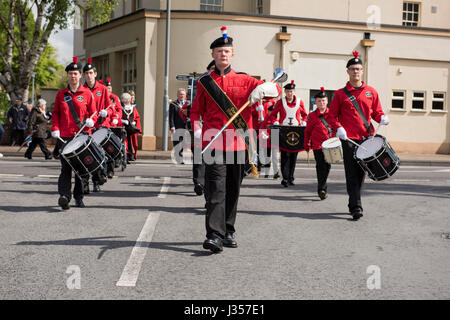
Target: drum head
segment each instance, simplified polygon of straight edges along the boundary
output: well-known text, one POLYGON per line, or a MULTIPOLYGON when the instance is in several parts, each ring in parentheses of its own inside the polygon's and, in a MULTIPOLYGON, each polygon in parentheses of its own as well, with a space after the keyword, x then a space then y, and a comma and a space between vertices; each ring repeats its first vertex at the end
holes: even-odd
POLYGON ((93 133, 92 136, 94 140, 97 144, 101 144, 106 138, 108 134, 109 130, 107 128, 101 127, 103 128, 100 128, 93 133))
POLYGON ((360 159, 366 159, 373 156, 383 147, 384 143, 384 139, 381 137, 375 136, 373 139, 369 138, 362 143, 360 145, 367 149, 367 151, 362 148, 358 147, 357 151, 356 152, 356 157, 360 159))
POLYGON ((341 146, 341 142, 339 138, 335 137, 328 139, 323 142, 322 144, 322 148, 328 149, 332 149, 341 146))
POLYGON ((64 154, 69 154, 77 150, 84 145, 89 138, 91 136, 87 135, 86 135, 82 134, 84 135, 79 135, 79 136, 68 143, 63 149, 61 153, 64 154))

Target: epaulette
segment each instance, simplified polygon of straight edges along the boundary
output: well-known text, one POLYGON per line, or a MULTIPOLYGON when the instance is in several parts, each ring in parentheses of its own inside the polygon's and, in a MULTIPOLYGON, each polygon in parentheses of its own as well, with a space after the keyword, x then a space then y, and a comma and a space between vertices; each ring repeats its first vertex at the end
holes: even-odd
POLYGON ((238 74, 248 74, 248 73, 240 71, 235 70, 235 73, 238 74))
POLYGON ((199 80, 203 77, 207 75, 210 75, 212 73, 210 72, 206 72, 200 76, 197 80, 199 80))

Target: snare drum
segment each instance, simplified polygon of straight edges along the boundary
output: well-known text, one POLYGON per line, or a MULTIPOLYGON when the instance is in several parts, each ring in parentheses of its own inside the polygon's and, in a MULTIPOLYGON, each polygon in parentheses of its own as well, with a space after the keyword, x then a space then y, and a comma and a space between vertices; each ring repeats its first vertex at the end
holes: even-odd
POLYGON ((81 134, 66 144, 61 152, 61 156, 65 159, 80 178, 86 178, 99 169, 104 168, 107 159, 102 148, 98 146, 90 135, 86 134, 81 134))
POLYGON ((101 127, 95 131, 92 135, 94 141, 104 149, 108 158, 113 160, 121 155, 121 141, 110 129, 105 127, 101 127))
POLYGON ((397 170, 400 164, 400 160, 392 148, 384 137, 380 135, 376 135, 375 137, 370 137, 361 143, 361 146, 367 149, 367 151, 360 147, 358 147, 355 151, 354 157, 363 170, 367 172, 369 177, 373 180, 378 181, 383 180, 393 175, 397 170))
POLYGON ((339 138, 335 137, 323 141, 322 146, 322 151, 324 155, 325 161, 330 164, 335 163, 339 163, 343 161, 343 157, 342 144, 339 138))

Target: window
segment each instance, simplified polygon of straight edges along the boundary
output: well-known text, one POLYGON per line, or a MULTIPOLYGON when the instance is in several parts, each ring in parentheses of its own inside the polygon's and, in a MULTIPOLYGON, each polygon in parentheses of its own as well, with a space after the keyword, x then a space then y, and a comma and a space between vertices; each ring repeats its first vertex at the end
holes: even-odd
POLYGON ((100 57, 96 57, 94 61, 94 64, 97 70, 97 80, 101 80, 105 81, 109 76, 109 55, 105 55, 100 57))
POLYGON ((402 22, 403 26, 418 26, 419 24, 419 3, 407 2, 403 2, 403 17, 402 22))
POLYGON ((263 14, 263 0, 256 0, 256 10, 257 14, 263 14))
POLYGON ((445 110, 445 93, 441 92, 435 92, 433 93, 432 104, 432 110, 437 110, 441 111, 445 110))
POLYGON ((203 11, 222 11, 222 0, 200 0, 200 10, 203 11))
POLYGON ((419 110, 425 110, 425 92, 421 92, 415 91, 413 92, 412 103, 412 109, 419 110))
POLYGON ((397 109, 399 110, 404 109, 405 93, 405 91, 398 90, 394 90, 392 96, 392 104, 391 108, 393 109, 397 109))
POLYGON ((137 67, 136 66, 136 53, 133 49, 133 51, 128 51, 123 53, 122 58, 122 92, 127 92, 128 90, 132 90, 136 92, 137 67))

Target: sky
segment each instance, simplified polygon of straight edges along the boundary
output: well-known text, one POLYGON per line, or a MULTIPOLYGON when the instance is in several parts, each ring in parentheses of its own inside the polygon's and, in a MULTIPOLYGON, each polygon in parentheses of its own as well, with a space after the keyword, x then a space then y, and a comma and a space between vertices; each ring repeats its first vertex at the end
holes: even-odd
POLYGON ((49 43, 57 50, 57 61, 64 66, 65 66, 72 61, 73 53, 73 29, 66 29, 55 33, 55 32, 51 35, 49 39, 49 43))

